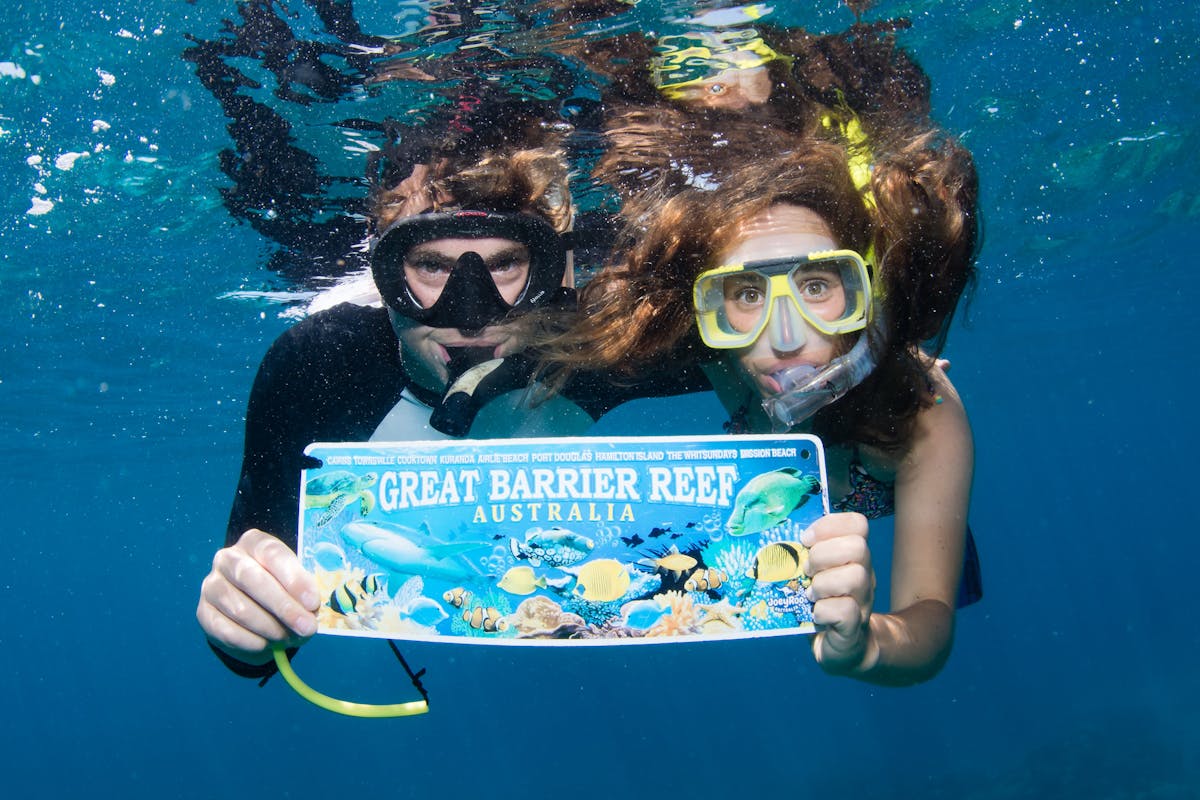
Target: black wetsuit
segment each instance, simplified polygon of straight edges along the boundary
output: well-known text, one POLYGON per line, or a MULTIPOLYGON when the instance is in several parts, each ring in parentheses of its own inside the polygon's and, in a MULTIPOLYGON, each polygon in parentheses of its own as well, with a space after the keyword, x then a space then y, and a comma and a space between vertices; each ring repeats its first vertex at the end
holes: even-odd
POLYGON ((263 358, 248 401, 243 465, 227 529, 226 545, 232 545, 250 527, 271 533, 296 548, 300 475, 305 466, 304 447, 316 441, 366 441, 383 418, 395 406, 410 380, 400 361, 398 343, 385 310, 344 304, 311 316, 280 335, 263 358))

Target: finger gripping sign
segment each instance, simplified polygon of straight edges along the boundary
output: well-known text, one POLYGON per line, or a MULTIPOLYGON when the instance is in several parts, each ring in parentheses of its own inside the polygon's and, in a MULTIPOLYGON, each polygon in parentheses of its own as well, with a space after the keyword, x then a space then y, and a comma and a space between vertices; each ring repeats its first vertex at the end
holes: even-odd
POLYGON ((385 638, 499 644, 627 644, 804 633, 812 631, 807 549, 800 542, 800 533, 829 508, 822 446, 814 436, 747 436, 526 439, 434 442, 312 444, 305 451, 321 464, 302 474, 299 549, 305 568, 315 575, 323 599, 317 617, 321 633, 385 638))

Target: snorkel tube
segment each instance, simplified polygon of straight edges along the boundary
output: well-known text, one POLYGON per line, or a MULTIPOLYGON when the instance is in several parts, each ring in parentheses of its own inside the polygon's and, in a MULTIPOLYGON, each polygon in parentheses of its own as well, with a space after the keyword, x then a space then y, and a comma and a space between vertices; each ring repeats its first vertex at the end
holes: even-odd
MULTIPOLYGON (((273 651, 273 658, 280 673, 291 688, 299 695, 320 708, 343 715, 364 718, 390 718, 419 715, 428 712, 429 708, 428 698, 419 682, 420 674, 410 675, 423 696, 422 700, 393 704, 366 704, 343 700, 326 695, 307 685, 294 671, 283 646, 274 646, 273 651)), ((408 671, 408 667, 392 643, 393 649, 408 671)))
MULTIPOLYGON (((852 349, 820 369, 805 365, 788 368, 772 375, 781 386, 780 393, 763 400, 762 406, 772 422, 783 430, 792 428, 810 417, 823 407, 837 400, 863 381, 878 364, 869 342, 868 330, 864 330, 852 349)), ((871 329, 879 331, 878 322, 872 324, 871 329)))

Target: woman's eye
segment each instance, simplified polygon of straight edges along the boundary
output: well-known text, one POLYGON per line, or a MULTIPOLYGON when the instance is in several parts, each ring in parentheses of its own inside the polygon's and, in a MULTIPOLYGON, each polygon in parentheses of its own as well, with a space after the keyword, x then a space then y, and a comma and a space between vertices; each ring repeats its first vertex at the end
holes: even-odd
POLYGON ((803 295, 807 298, 819 299, 825 296, 829 293, 830 289, 829 283, 821 279, 812 279, 805 281, 801 289, 803 295))
POLYGON ((755 287, 746 286, 741 288, 735 292, 734 298, 737 302, 750 305, 759 304, 763 301, 763 294, 761 290, 755 287))
POLYGON ((841 282, 835 277, 827 275, 811 275, 807 277, 802 277, 797 281, 800 297, 808 302, 820 302, 833 299, 841 289, 841 282))

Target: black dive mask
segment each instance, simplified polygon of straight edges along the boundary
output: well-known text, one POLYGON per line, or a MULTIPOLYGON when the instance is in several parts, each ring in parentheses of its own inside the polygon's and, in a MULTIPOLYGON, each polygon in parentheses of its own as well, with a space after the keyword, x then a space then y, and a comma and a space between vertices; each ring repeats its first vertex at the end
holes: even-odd
POLYGON ((548 223, 532 215, 465 210, 416 215, 399 220, 383 232, 372 250, 371 263, 374 280, 385 303, 398 314, 430 327, 478 331, 511 315, 562 302, 561 286, 566 267, 566 250, 561 237, 548 223), (452 267, 436 301, 426 308, 417 300, 406 277, 406 258, 415 246, 439 239, 480 239, 485 238, 509 240, 523 246, 528 252, 528 272, 513 303, 507 303, 496 285, 489 265, 478 252, 464 252, 452 267))

